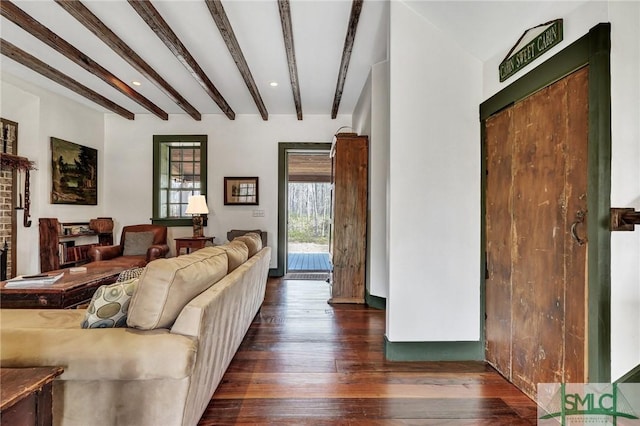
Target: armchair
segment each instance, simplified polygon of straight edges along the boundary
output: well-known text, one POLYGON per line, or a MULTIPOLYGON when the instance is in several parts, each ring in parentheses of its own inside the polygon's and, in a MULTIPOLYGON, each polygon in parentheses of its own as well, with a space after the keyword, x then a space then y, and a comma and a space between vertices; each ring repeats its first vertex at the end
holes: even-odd
POLYGON ((120 264, 126 267, 144 266, 148 263, 155 259, 166 257, 169 252, 169 247, 167 243, 167 227, 162 225, 142 224, 140 225, 132 225, 123 227, 119 245, 108 246, 95 246, 89 249, 87 255, 91 261, 107 261, 120 264))

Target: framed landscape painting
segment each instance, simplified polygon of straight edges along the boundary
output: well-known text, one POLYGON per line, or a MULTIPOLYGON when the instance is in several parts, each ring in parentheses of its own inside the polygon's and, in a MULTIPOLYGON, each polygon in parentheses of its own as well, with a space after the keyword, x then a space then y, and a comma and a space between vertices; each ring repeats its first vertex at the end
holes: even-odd
POLYGON ((224 205, 259 205, 258 192, 258 177, 224 177, 224 205))
POLYGON ((53 137, 51 137, 52 167, 52 181, 51 204, 97 205, 97 150, 95 149, 53 137))

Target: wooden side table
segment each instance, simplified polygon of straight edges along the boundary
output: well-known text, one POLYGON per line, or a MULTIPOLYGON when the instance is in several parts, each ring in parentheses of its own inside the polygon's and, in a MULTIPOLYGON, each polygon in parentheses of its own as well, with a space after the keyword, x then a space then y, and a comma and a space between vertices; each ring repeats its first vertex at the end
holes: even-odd
POLYGON ((201 237, 185 237, 175 238, 176 248, 176 256, 180 255, 183 248, 185 249, 186 254, 190 253, 197 250, 204 248, 207 242, 213 243, 214 236, 208 237, 205 236, 201 237))
POLYGON ((52 425, 52 381, 64 371, 62 367, 45 367, 43 368, 0 368, 0 379, 2 383, 0 407, 0 415, 2 419, 2 424, 13 425, 52 425))

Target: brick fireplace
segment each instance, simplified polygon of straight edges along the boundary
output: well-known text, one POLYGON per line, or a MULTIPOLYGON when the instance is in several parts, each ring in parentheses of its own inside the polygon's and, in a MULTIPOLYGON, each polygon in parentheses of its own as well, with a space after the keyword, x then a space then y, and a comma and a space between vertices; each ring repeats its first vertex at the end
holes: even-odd
MULTIPOLYGON (((3 166, 0 172, 0 252, 2 256, 2 262, 0 262, 2 279, 6 279, 15 276, 15 272, 16 254, 14 249, 16 242, 16 235, 17 223, 15 206, 16 207, 17 182, 18 172, 14 169, 3 166)), ((18 123, 0 117, 1 127, 1 135, 2 153, 11 154, 17 154, 18 123)))

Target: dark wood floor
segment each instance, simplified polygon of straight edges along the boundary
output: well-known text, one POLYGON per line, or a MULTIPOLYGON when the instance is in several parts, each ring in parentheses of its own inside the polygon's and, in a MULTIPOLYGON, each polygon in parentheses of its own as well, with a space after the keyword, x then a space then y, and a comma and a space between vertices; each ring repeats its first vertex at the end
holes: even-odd
POLYGON ((199 426, 240 424, 307 425, 526 425, 536 424, 536 405, 485 363, 471 362, 432 363, 426 362, 386 362, 383 353, 383 338, 385 326, 385 312, 357 305, 328 305, 329 287, 326 282, 269 279, 265 302, 260 313, 253 323, 200 422, 199 426))

